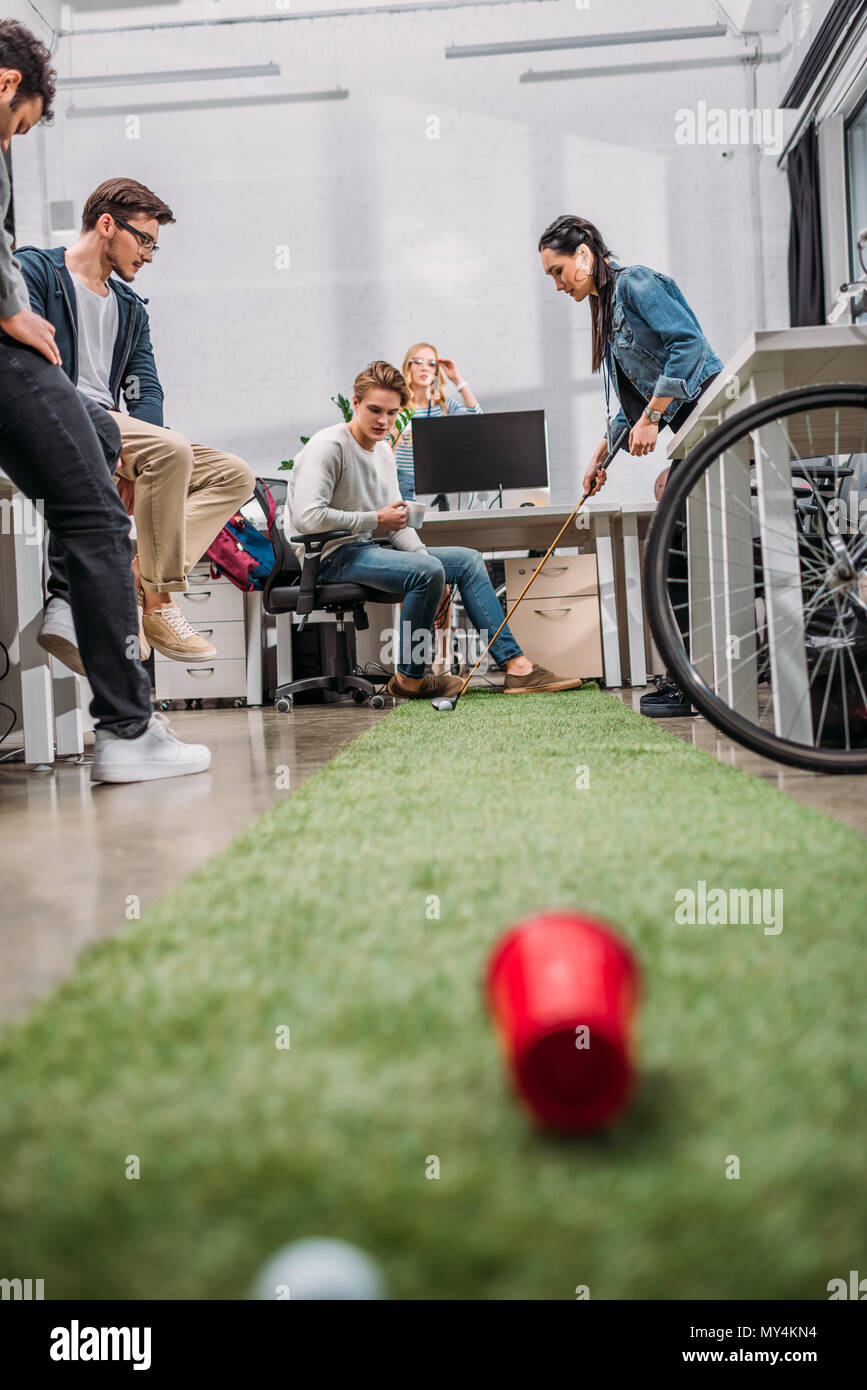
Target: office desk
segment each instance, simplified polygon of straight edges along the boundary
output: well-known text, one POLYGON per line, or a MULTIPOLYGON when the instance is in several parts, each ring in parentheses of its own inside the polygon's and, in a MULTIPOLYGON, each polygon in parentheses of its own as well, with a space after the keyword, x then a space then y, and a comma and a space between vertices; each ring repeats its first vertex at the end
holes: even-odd
POLYGON ((10 676, 14 678, 16 667, 20 683, 21 724, 23 729, 25 761, 43 765, 53 762, 55 754, 54 704, 50 657, 39 646, 36 640, 42 619, 44 600, 43 584, 44 530, 42 519, 32 504, 15 486, 5 474, 0 473, 0 538, 4 553, 0 562, 0 586, 4 594, 3 617, 0 634, 9 649, 10 676))
MULTIPOLYGON (((738 588, 733 573, 753 564, 749 456, 753 452, 766 529, 773 535, 777 563, 765 580, 775 730, 778 735, 811 745, 814 739, 803 633, 799 553, 790 482, 788 442, 779 427, 762 427, 752 447, 730 451, 709 470, 687 507, 687 530, 690 559, 689 605, 692 661, 707 683, 719 690, 732 707, 754 722, 758 716, 758 687, 753 632, 755 617, 742 601, 737 612, 728 611, 728 596, 738 588), (740 500, 739 508, 723 507, 725 498, 740 500), (732 653, 753 652, 752 662, 732 653), (725 513, 725 535, 717 520, 725 513)), ((754 403, 800 386, 840 382, 867 384, 867 326, 827 325, 754 332, 734 355, 666 449, 670 459, 684 458, 714 426, 754 403)), ((836 452, 833 440, 814 440, 813 456, 836 452)))
MULTIPOLYGON (((656 503, 625 504, 609 503, 598 497, 591 499, 562 538, 560 546, 597 555, 605 684, 614 687, 622 685, 623 655, 627 661, 632 685, 644 685, 647 678, 647 649, 642 596, 640 547, 656 503)), ((544 554, 573 509, 569 505, 428 512, 419 533, 427 547, 463 546, 485 552, 538 550, 544 554)))

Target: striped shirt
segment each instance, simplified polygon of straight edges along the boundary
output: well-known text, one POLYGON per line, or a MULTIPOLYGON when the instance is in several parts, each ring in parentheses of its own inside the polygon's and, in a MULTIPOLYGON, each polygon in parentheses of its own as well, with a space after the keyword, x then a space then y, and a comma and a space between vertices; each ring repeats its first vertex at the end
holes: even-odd
MULTIPOLYGON (((402 499, 408 501, 415 499, 414 458, 412 440, 412 421, 411 419, 399 439, 395 449, 395 458, 399 486, 402 499)), ((461 401, 448 396, 445 411, 439 403, 429 405, 416 411, 416 415, 422 418, 436 418, 446 414, 451 415, 482 414, 482 407, 477 404, 473 407, 468 407, 461 401)))

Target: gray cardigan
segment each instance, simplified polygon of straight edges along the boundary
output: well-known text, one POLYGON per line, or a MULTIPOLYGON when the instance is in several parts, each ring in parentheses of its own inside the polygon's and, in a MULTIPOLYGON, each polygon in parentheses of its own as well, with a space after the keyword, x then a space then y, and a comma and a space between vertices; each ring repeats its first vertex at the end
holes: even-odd
POLYGON ((23 308, 29 307, 29 298, 27 288, 18 264, 12 254, 11 239, 3 226, 11 195, 11 189, 5 160, 0 154, 0 320, 11 317, 23 308))

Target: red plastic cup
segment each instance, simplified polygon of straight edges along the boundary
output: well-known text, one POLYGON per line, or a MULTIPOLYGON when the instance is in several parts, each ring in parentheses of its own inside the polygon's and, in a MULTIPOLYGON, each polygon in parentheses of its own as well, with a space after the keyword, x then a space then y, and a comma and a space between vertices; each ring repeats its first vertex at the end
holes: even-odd
POLYGON ((640 985, 639 970, 629 947, 605 923, 570 912, 548 912, 521 921, 500 940, 487 965, 486 990, 494 1023, 520 1095, 538 1121, 546 1127, 571 1131, 596 1129, 614 1121, 629 1101, 635 1084, 632 1032, 640 985))

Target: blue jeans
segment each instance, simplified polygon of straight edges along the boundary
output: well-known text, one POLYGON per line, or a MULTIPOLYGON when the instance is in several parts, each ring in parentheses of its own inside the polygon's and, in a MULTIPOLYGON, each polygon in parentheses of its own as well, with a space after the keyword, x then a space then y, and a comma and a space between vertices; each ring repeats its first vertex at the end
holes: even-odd
MULTIPOLYGON (((406 595, 401 610, 400 654, 397 669, 404 676, 419 678, 425 674, 425 661, 420 658, 423 653, 432 658, 434 620, 446 583, 457 586, 468 617, 485 643, 502 623, 503 613, 482 558, 477 551, 462 547, 441 547, 419 552, 408 552, 366 541, 345 543, 325 558, 320 567, 320 579, 333 582, 350 581, 389 593, 406 595)), ((490 649, 499 664, 522 654, 507 624, 490 649)))

